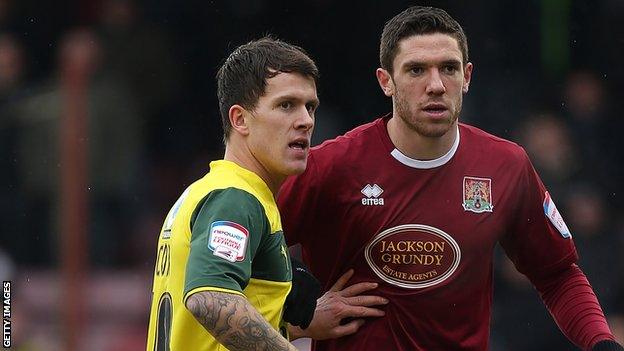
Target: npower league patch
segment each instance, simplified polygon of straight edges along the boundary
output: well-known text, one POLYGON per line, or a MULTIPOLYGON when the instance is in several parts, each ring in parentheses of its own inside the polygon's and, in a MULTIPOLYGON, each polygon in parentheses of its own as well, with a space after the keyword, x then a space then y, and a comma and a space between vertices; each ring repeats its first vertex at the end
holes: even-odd
POLYGON ((240 261, 244 260, 249 235, 249 231, 243 226, 237 223, 229 221, 214 221, 210 227, 210 234, 208 242, 208 246, 214 255, 225 259, 232 262, 240 261))
POLYGON ((566 239, 571 237, 571 233, 569 229, 563 219, 555 204, 550 195, 549 192, 545 192, 545 198, 543 204, 544 212, 551 222, 560 233, 566 239))

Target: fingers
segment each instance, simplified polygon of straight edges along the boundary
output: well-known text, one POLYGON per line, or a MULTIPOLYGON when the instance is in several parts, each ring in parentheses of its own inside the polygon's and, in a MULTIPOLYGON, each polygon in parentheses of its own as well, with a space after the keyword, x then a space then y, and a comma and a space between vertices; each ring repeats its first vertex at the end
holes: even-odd
POLYGON ((329 291, 336 292, 342 290, 343 288, 349 280, 353 275, 354 273, 354 269, 350 269, 340 277, 329 290, 329 291))
POLYGON ((375 308, 360 306, 350 306, 341 311, 340 316, 342 318, 354 318, 375 317, 381 317, 385 315, 385 311, 375 308))
POLYGON ((364 324, 364 320, 360 319, 358 319, 350 322, 346 324, 338 326, 334 328, 335 338, 341 337, 342 336, 349 335, 354 333, 364 324))
POLYGON ((344 289, 341 294, 342 296, 349 297, 361 294, 361 293, 374 289, 378 287, 378 283, 364 282, 359 282, 361 283, 354 284, 344 289))
POLYGON ((388 299, 378 296, 360 295, 362 296, 355 296, 346 298, 349 305, 358 306, 364 306, 385 305, 390 301, 388 299))

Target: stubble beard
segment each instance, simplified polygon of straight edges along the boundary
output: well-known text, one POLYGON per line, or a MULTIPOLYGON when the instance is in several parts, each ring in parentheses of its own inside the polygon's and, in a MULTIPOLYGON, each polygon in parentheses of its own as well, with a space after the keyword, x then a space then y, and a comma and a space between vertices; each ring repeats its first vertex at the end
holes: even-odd
POLYGON ((408 101, 402 95, 397 92, 394 97, 396 109, 398 116, 408 128, 420 135, 429 138, 439 138, 445 135, 451 128, 458 119, 459 111, 461 111, 461 99, 455 112, 448 117, 445 121, 441 121, 437 123, 432 123, 419 119, 416 112, 411 110, 408 101))

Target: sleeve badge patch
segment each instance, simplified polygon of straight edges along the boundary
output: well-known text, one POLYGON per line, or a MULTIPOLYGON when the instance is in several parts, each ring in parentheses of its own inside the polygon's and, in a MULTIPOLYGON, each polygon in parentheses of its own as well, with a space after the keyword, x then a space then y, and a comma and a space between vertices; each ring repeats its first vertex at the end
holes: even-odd
POLYGON ((208 246, 214 255, 225 259, 231 262, 243 261, 245 257, 247 243, 249 235, 249 231, 244 227, 237 223, 229 221, 214 221, 210 227, 210 235, 208 241, 208 246))
POLYGON ((491 186, 492 180, 488 178, 484 178, 470 177, 466 176, 463 180, 463 207, 465 211, 469 211, 477 213, 492 212, 494 207, 492 197, 492 191, 491 186))
POLYGON ((182 204, 188 195, 190 190, 189 186, 182 194, 175 203, 168 214, 162 231, 162 239, 169 239, 171 235, 171 230, 173 226, 176 216, 182 204))
POLYGON ((567 239, 572 236, 569 229, 565 223, 562 217, 552 199, 548 191, 546 191, 544 200, 543 205, 545 215, 549 218, 550 221, 560 233, 562 237, 567 239))

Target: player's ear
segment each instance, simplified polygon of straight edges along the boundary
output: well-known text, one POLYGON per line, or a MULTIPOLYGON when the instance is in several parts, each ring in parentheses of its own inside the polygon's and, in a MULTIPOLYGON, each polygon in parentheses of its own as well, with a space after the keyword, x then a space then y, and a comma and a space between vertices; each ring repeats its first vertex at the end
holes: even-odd
POLYGON ((465 65, 464 70, 464 80, 462 88, 462 92, 465 94, 468 92, 472 74, 473 68, 474 67, 472 63, 469 62, 465 65))
POLYGON ((391 74, 386 70, 382 68, 377 68, 376 72, 376 76, 380 86, 384 94, 389 97, 393 96, 394 92, 394 83, 392 79, 391 74))
POLYGON ((231 106, 228 113, 229 115, 229 120, 233 130, 236 132, 245 136, 249 134, 249 129, 247 117, 249 113, 246 109, 239 105, 236 104, 231 106))

